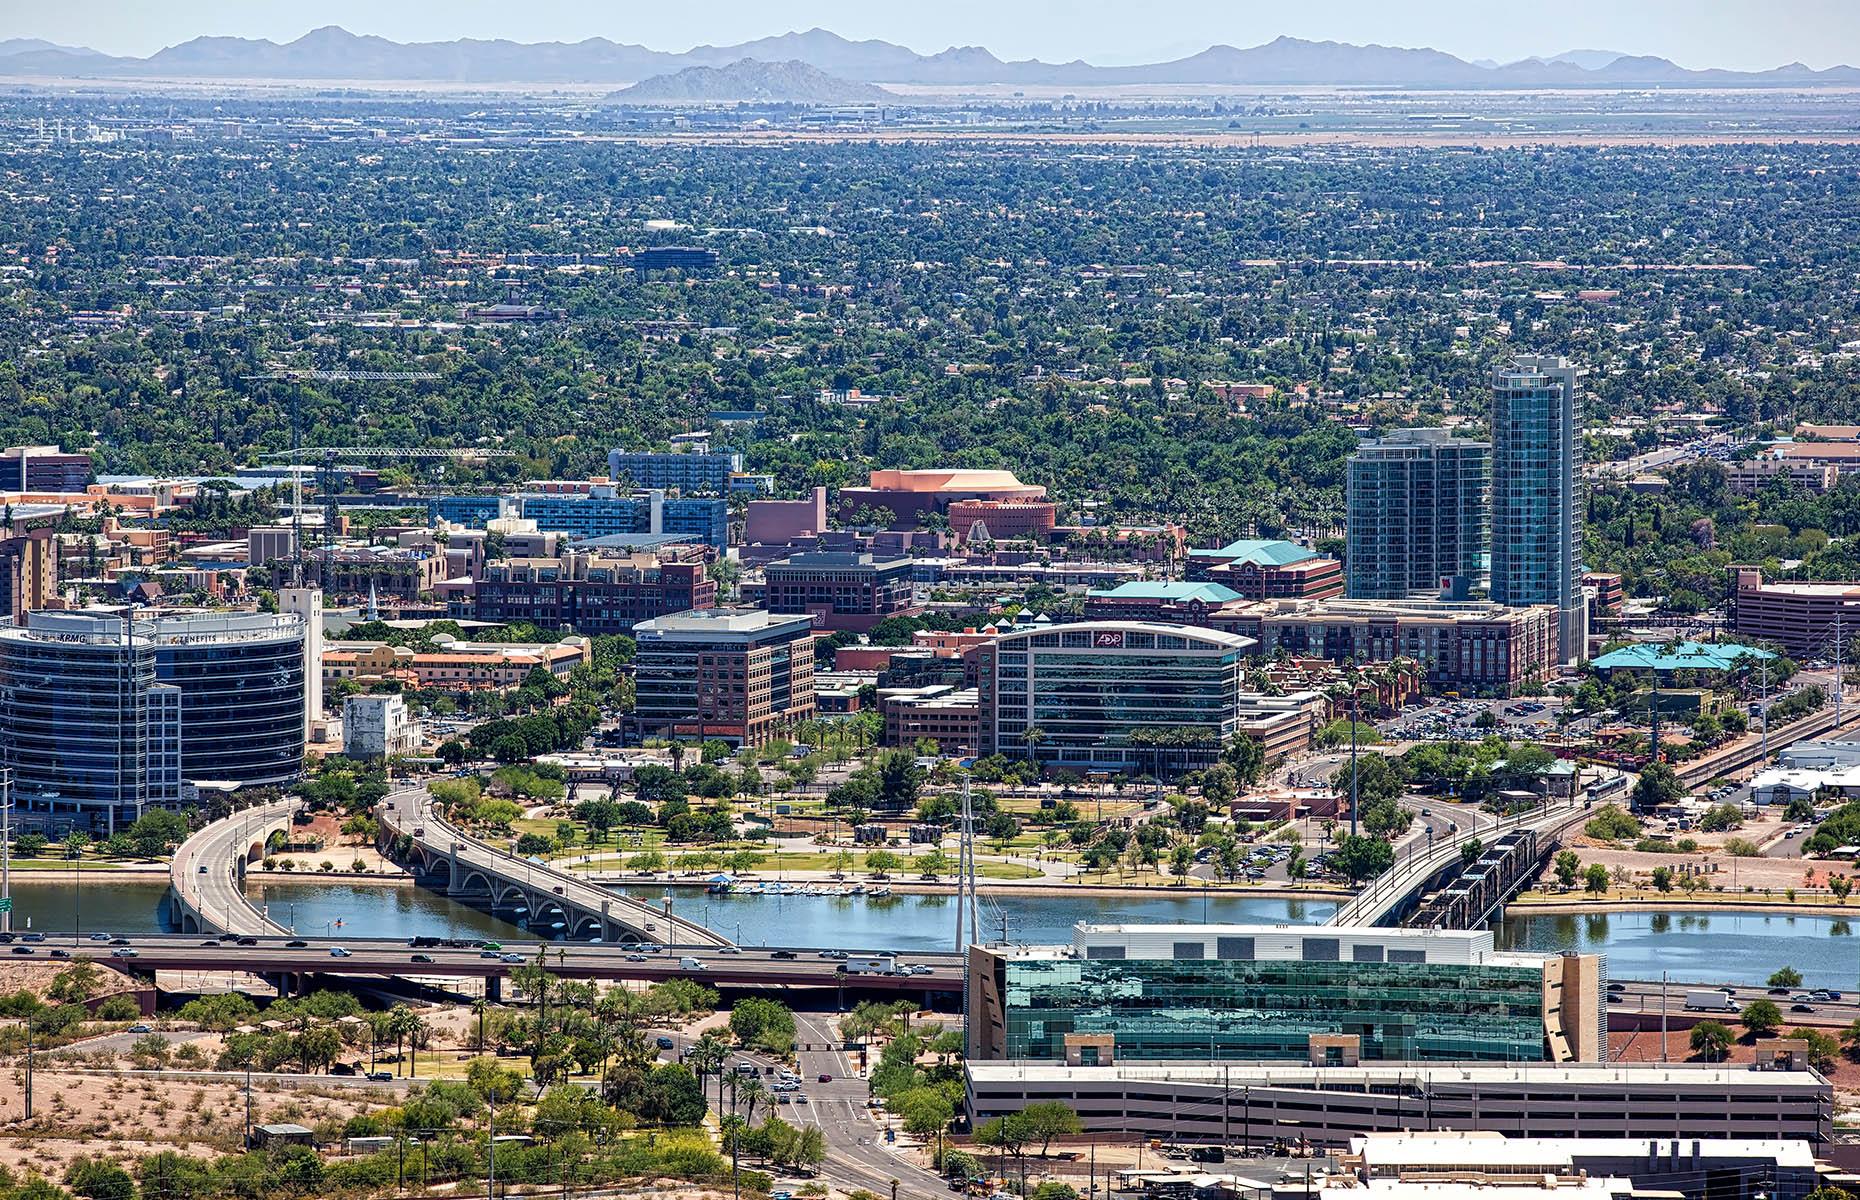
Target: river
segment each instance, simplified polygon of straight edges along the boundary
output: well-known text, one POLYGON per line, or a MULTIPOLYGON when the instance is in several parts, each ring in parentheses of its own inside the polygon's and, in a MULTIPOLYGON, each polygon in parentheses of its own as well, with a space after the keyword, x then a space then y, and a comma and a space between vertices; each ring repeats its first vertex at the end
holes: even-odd
MULTIPOLYGON (((1725 910, 1706 913, 1612 913, 1512 916, 1497 929, 1500 946, 1535 951, 1581 950, 1608 954, 1611 978, 1658 979, 1663 970, 1676 982, 1759 984, 1783 964, 1801 970, 1809 986, 1860 987, 1860 924, 1832 916, 1725 910)), ((673 912, 714 928, 742 944, 855 949, 938 950, 953 946, 955 907, 952 896, 899 895, 882 900, 859 897, 709 895, 681 888, 673 892, 673 912)), ((249 894, 281 922, 307 935, 401 938, 420 934, 509 938, 522 935, 515 926, 423 888, 298 879, 253 883, 249 894)), ((1068 942, 1075 922, 1320 923, 1334 910, 1330 901, 1190 893, 1135 896, 983 896, 981 903, 985 935, 998 938, 1003 920, 1013 942, 1068 942)), ((144 877, 75 882, 39 880, 20 872, 12 879, 16 930, 147 933, 164 931, 165 881, 144 877)), ((631 894, 658 903, 664 890, 634 887, 631 894)))

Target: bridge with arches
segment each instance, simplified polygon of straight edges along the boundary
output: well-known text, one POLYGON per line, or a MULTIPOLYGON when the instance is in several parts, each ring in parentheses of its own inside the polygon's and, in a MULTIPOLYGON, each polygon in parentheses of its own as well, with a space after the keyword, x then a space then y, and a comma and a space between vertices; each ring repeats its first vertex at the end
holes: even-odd
POLYGON ((519 856, 483 842, 441 818, 424 786, 393 794, 380 805, 380 844, 423 885, 519 925, 542 937, 610 943, 650 943, 694 947, 721 947, 729 941, 706 927, 672 914, 669 903, 662 908, 601 886, 537 860, 519 856))

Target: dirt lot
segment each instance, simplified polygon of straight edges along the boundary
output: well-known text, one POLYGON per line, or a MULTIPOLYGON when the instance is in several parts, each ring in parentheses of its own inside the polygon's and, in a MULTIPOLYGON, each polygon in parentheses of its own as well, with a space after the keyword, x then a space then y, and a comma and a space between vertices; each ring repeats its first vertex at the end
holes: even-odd
MULTIPOLYGON (((12 1085, 0 1091, 0 1164, 17 1171, 31 1170, 56 1178, 71 1159, 85 1153, 125 1161, 164 1149, 210 1155, 237 1150, 243 1137, 245 1116, 243 1084, 233 1081, 188 1081, 40 1069, 34 1072, 34 1115, 30 1123, 23 1119, 23 1074, 15 1067, 12 1085)), ((341 1088, 311 1078, 301 1088, 255 1082, 252 1117, 255 1124, 290 1121, 314 1127, 393 1103, 396 1095, 388 1088, 341 1088)))

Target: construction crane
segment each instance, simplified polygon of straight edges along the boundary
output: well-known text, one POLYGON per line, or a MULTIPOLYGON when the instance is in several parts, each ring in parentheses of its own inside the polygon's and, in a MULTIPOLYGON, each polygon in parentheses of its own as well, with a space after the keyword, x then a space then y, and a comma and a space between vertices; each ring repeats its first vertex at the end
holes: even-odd
MULTIPOLYGON (((369 447, 299 447, 286 451, 268 452, 259 457, 264 461, 281 461, 301 465, 314 465, 317 470, 317 486, 323 502, 324 519, 320 541, 323 548, 328 549, 335 530, 338 514, 335 483, 336 467, 340 459, 396 459, 466 461, 517 456, 514 451, 491 448, 369 447)), ((292 471, 293 540, 301 560, 304 544, 302 532, 302 471, 292 471)), ((325 553, 321 574, 327 583, 328 557, 325 553)))
POLYGON ((241 376, 245 381, 275 381, 309 379, 321 381, 413 381, 434 380, 440 378, 438 373, 426 371, 398 372, 351 372, 308 369, 282 369, 274 372, 241 376))

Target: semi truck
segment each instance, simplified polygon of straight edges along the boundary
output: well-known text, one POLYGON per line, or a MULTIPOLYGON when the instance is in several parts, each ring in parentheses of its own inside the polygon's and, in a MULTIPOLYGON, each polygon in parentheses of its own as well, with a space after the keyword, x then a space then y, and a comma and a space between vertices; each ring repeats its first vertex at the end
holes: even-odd
POLYGON ((850 957, 845 960, 844 969, 847 974, 871 974, 888 975, 896 973, 896 962, 893 956, 871 956, 867 957, 850 957))
POLYGON ((1737 1005, 1731 996, 1719 990, 1689 990, 1685 993, 1684 1007, 1685 1011, 1737 1012, 1737 1005))

